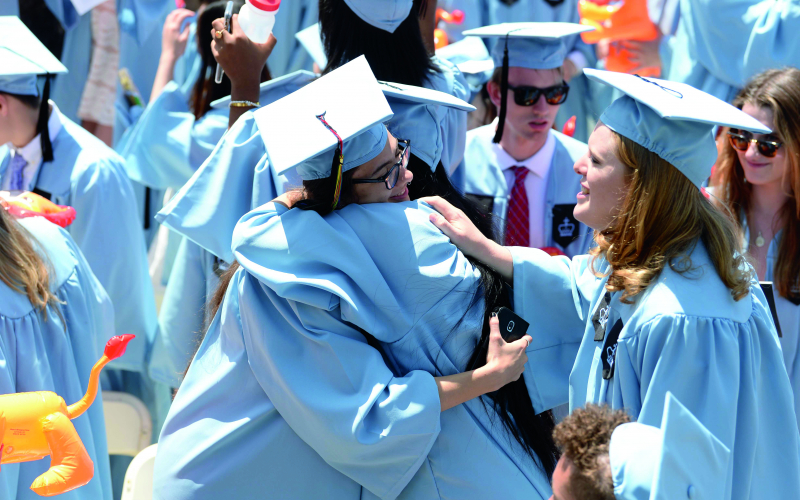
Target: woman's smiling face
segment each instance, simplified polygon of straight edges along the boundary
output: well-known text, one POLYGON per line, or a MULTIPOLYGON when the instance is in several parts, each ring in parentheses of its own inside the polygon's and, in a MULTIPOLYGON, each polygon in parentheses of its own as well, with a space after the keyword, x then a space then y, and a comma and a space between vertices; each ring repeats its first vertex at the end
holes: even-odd
MULTIPOLYGON (((775 156, 770 158, 760 154, 756 145, 751 142, 745 152, 735 150, 748 182, 754 185, 778 184, 782 182, 788 165, 788 160, 785 154, 786 146, 779 147, 775 156)), ((742 111, 755 118, 764 125, 772 130, 775 130, 773 111, 766 107, 762 107, 749 103, 745 103, 742 111)), ((774 133, 768 135, 754 134, 754 139, 782 142, 774 133)))
POLYGON ((628 186, 626 179, 631 170, 616 157, 617 140, 612 131, 599 121, 589 140, 587 153, 576 162, 573 168, 576 173, 582 176, 581 183, 581 190, 577 195, 577 204, 574 210, 575 219, 600 232, 609 227, 620 210, 622 206, 628 186))
MULTIPOLYGON (((400 170, 397 182, 392 189, 387 189, 385 182, 373 183, 358 183, 353 185, 355 196, 360 204, 410 201, 407 185, 413 178, 413 174, 402 165, 396 167, 400 170)), ((383 150, 377 157, 358 167, 354 171, 352 179, 356 181, 362 179, 376 179, 386 175, 401 159, 401 152, 396 138, 387 132, 387 141, 383 150)))

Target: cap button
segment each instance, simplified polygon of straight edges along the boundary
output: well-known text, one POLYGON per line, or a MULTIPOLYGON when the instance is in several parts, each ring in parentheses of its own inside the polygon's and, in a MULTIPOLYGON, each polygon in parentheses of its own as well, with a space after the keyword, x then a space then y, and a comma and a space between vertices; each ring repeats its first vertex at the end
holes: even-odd
POLYGON ((688 489, 687 490, 687 498, 689 499, 693 499, 694 497, 695 492, 695 488, 693 485, 689 485, 688 489))

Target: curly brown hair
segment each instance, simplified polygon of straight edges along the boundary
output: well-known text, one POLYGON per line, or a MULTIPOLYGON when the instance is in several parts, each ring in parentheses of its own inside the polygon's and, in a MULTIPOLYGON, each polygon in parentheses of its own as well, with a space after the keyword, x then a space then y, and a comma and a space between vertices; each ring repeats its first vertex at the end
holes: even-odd
POLYGON ((614 410, 606 405, 600 406, 589 403, 587 406, 576 410, 554 428, 554 440, 564 456, 572 462, 577 470, 572 476, 569 486, 573 497, 585 500, 615 500, 609 457, 609 444, 612 433, 619 425, 632 421, 624 410, 614 410))

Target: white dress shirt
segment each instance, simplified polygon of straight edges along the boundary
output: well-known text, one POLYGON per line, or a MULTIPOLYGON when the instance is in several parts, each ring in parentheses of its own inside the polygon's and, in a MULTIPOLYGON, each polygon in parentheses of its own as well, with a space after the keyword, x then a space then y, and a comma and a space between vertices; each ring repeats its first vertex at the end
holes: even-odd
MULTIPOLYGON (((6 144, 10 151, 10 159, 12 160, 18 153, 28 162, 23 169, 23 180, 25 188, 22 191, 27 191, 33 188, 32 184, 42 163, 41 135, 37 134, 31 142, 21 148, 17 148, 10 143, 6 144)), ((62 126, 61 114, 57 106, 53 101, 49 101, 51 108, 51 112, 48 121, 48 129, 51 142, 54 141, 62 126)), ((2 190, 8 191, 11 184, 12 173, 10 168, 6 168, 0 185, 2 190)))
POLYGON ((530 246, 536 248, 544 247, 547 239, 544 233, 545 219, 546 192, 548 179, 556 144, 555 136, 548 132, 548 138, 540 150, 528 159, 521 161, 517 161, 512 157, 498 144, 493 144, 498 165, 503 171, 508 187, 509 198, 515 181, 515 176, 511 167, 518 166, 523 166, 529 169, 531 173, 526 177, 525 187, 528 198, 530 227, 530 246))

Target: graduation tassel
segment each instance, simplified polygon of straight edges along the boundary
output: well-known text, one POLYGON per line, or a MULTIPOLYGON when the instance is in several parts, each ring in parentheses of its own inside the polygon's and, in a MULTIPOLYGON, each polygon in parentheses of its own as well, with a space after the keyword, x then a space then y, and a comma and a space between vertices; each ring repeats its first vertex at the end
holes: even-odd
POLYGON ((501 71, 501 102, 496 133, 493 139, 493 143, 499 143, 503 135, 507 104, 508 82, 509 63, 508 46, 508 37, 506 35, 503 59, 503 63, 501 71))
POLYGON ((338 204, 340 197, 342 180, 343 158, 343 141, 337 132, 329 125, 325 119, 325 113, 317 116, 324 126, 335 135, 338 143, 333 159, 330 176, 334 181, 334 192, 331 210, 335 210, 338 204))
POLYGON ((44 88, 42 94, 37 125, 37 131, 41 137, 41 145, 43 162, 48 162, 53 161, 53 154, 51 141, 48 124, 49 120, 49 107, 50 85, 51 75, 47 74, 45 78, 44 88))

